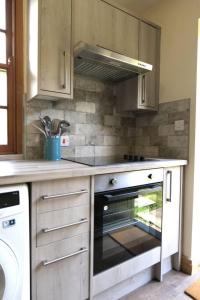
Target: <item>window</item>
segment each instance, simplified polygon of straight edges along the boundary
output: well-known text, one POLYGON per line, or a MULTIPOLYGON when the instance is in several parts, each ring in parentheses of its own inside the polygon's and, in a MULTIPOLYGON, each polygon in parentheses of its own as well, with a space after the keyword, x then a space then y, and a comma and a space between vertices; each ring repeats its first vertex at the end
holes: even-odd
POLYGON ((22 147, 22 108, 23 86, 23 41, 22 22, 23 18, 22 3, 23 0, 0 0, 0 154, 4 154, 21 153, 22 147))

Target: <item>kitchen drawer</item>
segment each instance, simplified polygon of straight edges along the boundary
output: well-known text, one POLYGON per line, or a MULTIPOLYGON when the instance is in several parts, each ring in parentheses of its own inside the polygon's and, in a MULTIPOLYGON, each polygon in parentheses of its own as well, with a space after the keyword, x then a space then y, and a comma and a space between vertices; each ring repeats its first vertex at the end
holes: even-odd
POLYGON ((57 241, 87 232, 89 232, 89 205, 79 206, 61 210, 57 210, 49 212, 43 213, 37 215, 37 247, 39 246, 48 244, 57 241))
POLYGON ((78 300, 87 299, 89 294, 89 251, 88 253, 89 245, 89 238, 88 233, 70 238, 53 244, 37 248, 36 253, 36 259, 35 270, 37 275, 36 294, 36 300, 42 300, 44 299, 53 300, 57 299, 62 300, 78 300))
POLYGON ((59 180, 41 182, 37 182, 32 184, 33 198, 36 203, 37 209, 37 213, 41 213, 49 211, 63 209, 72 207, 77 206, 89 204, 90 181, 89 177, 83 177, 79 178, 74 178, 59 180))

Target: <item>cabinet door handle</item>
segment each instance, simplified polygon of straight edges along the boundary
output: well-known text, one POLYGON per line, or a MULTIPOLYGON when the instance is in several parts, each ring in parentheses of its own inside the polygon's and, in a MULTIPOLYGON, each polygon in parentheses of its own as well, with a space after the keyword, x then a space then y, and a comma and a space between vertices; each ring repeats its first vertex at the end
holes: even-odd
POLYGON ((63 79, 64 77, 64 82, 62 86, 64 90, 65 88, 66 90, 66 55, 67 57, 66 51, 63 51, 64 63, 64 74, 63 72, 64 76, 63 79))
POLYGON ((43 200, 46 200, 58 198, 66 197, 70 196, 83 194, 89 192, 86 190, 82 190, 75 192, 71 192, 62 194, 58 194, 47 196, 49 195, 44 195, 40 198, 43 200))
POLYGON ((172 201, 171 197, 172 199, 172 171, 168 170, 166 174, 166 201, 170 202, 172 201))
POLYGON ((86 218, 82 218, 80 221, 64 225, 56 227, 50 228, 45 228, 41 230, 45 233, 46 233, 54 231, 61 229, 70 227, 78 225, 85 223, 89 222, 88 221, 88 219, 86 218))
POLYGON ((146 101, 146 79, 145 75, 142 75, 142 103, 143 105, 146 101))
POLYGON ((47 261, 48 260, 42 261, 42 265, 45 266, 61 261, 65 259, 70 258, 77 255, 81 254, 88 251, 88 249, 84 247, 83 248, 79 248, 81 249, 71 254, 57 258, 56 259, 47 261))

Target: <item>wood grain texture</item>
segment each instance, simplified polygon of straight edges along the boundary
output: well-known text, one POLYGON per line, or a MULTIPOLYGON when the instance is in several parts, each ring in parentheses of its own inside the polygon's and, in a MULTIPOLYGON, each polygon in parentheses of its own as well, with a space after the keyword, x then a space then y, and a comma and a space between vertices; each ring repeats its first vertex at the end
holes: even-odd
POLYGON ((77 178, 45 182, 40 182, 32 183, 31 188, 31 214, 32 224, 31 228, 32 242, 32 300, 55 299, 61 299, 78 300, 87 299, 89 294, 89 235, 90 213, 90 182, 89 177, 81 177, 77 178), (41 200, 43 195, 54 195, 78 191, 83 188, 87 189, 87 193, 66 197, 41 200), (44 233, 42 229, 50 229, 61 226, 66 225, 80 221, 82 218, 86 218, 88 222, 81 224, 59 229, 44 233), (72 256, 50 264, 44 267, 42 262, 55 260, 75 253, 83 248, 87 249, 86 252, 72 256))
POLYGON ((97 24, 96 31, 96 44, 102 47, 130 57, 136 59, 138 58, 138 41, 139 23, 138 19, 137 19, 101 0, 97 0, 96 11, 96 19, 97 17, 96 26, 97 24))
POLYGON ((33 271, 36 273, 36 288, 37 290, 35 299, 40 300, 46 299, 51 300, 59 299, 60 300, 80 300, 87 299, 89 290, 88 286, 89 276, 89 251, 82 254, 79 254, 70 258, 67 258, 59 262, 54 263, 47 266, 43 266, 41 262, 51 260, 71 254, 79 250, 83 247, 88 248, 89 241, 87 233, 82 235, 76 236, 70 239, 66 239, 56 243, 46 246, 37 248, 36 253, 35 263, 33 271))
POLYGON ((68 178, 89 176, 93 175, 102 174, 106 174, 118 172, 126 172, 140 170, 146 170, 158 168, 164 168, 183 165, 187 165, 187 160, 165 159, 157 159, 159 160, 134 163, 119 164, 99 167, 91 167, 76 163, 64 161, 53 162, 43 161, 6 161, 0 162, 0 185, 16 183, 31 182, 51 180, 68 178))
POLYGON ((71 0, 63 1, 65 0, 60 0, 56 2, 56 6, 54 0, 42 0, 40 8, 40 89, 46 91, 58 93, 69 94, 71 93, 71 60, 71 0))
POLYGON ((78 178, 67 179, 56 181, 50 181, 38 182, 34 183, 35 192, 35 196, 37 204, 37 213, 41 213, 74 207, 82 205, 88 205, 89 201, 90 181, 89 177, 76 177, 78 178), (72 195, 64 197, 58 197, 54 199, 47 199, 43 200, 42 197, 45 196, 52 196, 82 191, 84 190, 88 192, 78 195, 72 195))
POLYGON ((57 210, 40 214, 37 215, 37 246, 40 246, 64 239, 90 231, 89 230, 89 197, 87 206, 80 206, 67 209, 57 210), (85 223, 72 226, 44 233, 43 230, 67 225, 81 221, 84 219, 88 220, 85 223))
POLYGON ((181 188, 180 185, 181 181, 180 172, 180 167, 175 167, 173 168, 168 168, 164 170, 164 180, 165 184, 166 184, 170 184, 169 182, 170 178, 167 178, 167 172, 170 171, 172 172, 171 179, 171 202, 167 201, 166 197, 167 193, 167 186, 165 185, 163 193, 164 197, 163 202, 163 210, 162 233, 162 258, 168 257, 176 253, 180 250, 179 247, 180 222, 180 192, 181 188))
POLYGON ((78 42, 82 41, 87 43, 91 45, 95 45, 95 36, 96 32, 95 23, 96 23, 95 16, 95 12, 96 0, 73 0, 72 3, 72 18, 73 46, 75 46, 78 42))
POLYGON ((72 0, 60 0, 56 2, 52 0, 44 0, 40 1, 36 0, 29 0, 29 13, 28 52, 28 72, 27 95, 28 100, 35 97, 42 97, 45 99, 57 100, 59 98, 73 98, 73 71, 72 38, 72 28, 71 24, 72 16, 72 9, 71 11, 72 0))

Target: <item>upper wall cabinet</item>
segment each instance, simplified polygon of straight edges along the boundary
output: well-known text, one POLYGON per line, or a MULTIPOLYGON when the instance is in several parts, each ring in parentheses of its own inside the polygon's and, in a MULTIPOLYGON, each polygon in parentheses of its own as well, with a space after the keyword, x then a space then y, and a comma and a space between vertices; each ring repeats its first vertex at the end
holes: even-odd
POLYGON ((127 13, 105 2, 100 0, 96 0, 96 44, 102 47, 133 58, 138 59, 138 41, 139 21, 135 18, 127 13))
POLYGON ((94 0, 73 0, 72 3, 72 21, 73 43, 74 47, 78 42, 83 41, 91 45, 95 45, 95 39, 96 31, 94 27, 96 22, 95 17, 95 13, 96 1, 94 0))
POLYGON ((153 71, 142 75, 140 79, 143 92, 141 95, 144 94, 140 100, 140 105, 148 108, 157 110, 159 99, 159 85, 160 51, 160 30, 140 20, 139 39, 139 60, 149 63, 153 65, 153 71))
POLYGON ((139 111, 144 110, 157 111, 158 107, 159 99, 159 73, 160 51, 160 29, 152 26, 140 20, 139 31, 139 54, 138 56, 139 60, 153 65, 153 71, 148 72, 118 84, 116 88, 117 102, 117 107, 118 111, 139 111))
POLYGON ((71 49, 71 0, 56 0, 56 4, 54 0, 29 0, 29 33, 28 40, 29 44, 28 59, 28 99, 35 97, 46 99, 69 98, 73 98, 73 59, 71 49))

